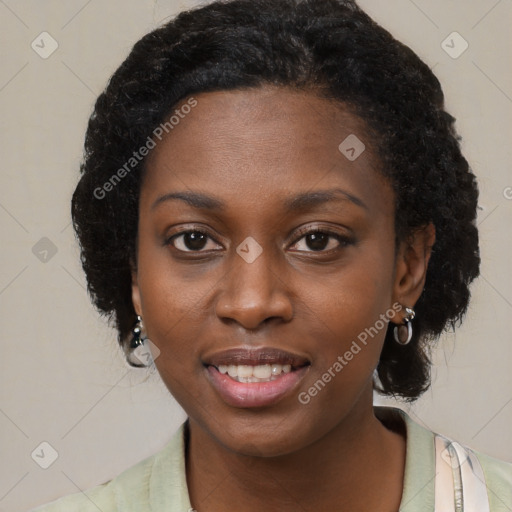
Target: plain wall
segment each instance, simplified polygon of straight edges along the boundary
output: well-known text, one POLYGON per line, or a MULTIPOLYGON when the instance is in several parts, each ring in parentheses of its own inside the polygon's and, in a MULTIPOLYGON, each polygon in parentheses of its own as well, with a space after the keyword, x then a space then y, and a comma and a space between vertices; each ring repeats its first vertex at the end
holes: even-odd
MULTIPOLYGON (((0 376, 0 511, 17 512, 99 484, 160 449, 186 417, 156 375, 127 366, 117 345, 115 331, 95 312, 88 298, 70 220, 70 198, 77 181, 86 124, 96 98, 135 42, 144 34, 193 2, 164 1, 78 0, 66 1, 6 0, 0 3, 0 100, 2 136, 0 142, 0 223, 2 231, 0 258, 1 371, 0 376), (58 459, 46 470, 35 463, 30 454, 46 440, 58 453, 58 459), (30 46, 34 40, 48 52, 50 41, 40 42, 44 30, 58 42, 58 49, 45 60, 30 46)), ((434 355, 433 386, 412 407, 401 404, 418 422, 483 452, 512 462, 511 422, 512 418, 512 346, 510 334, 512 311, 511 231, 512 217, 511 133, 512 87, 510 26, 512 21, 512 2, 504 0, 360 0, 363 8, 400 40, 412 47, 434 70, 444 87, 447 108, 457 119, 464 152, 479 180, 482 275, 473 286, 473 298, 465 322, 455 335, 443 336, 434 355), (470 44, 463 54, 453 59, 441 44, 455 30, 470 44)), ((453 51, 461 48, 462 39, 447 40, 453 51)), ((377 398, 378 403, 396 403, 377 398)))

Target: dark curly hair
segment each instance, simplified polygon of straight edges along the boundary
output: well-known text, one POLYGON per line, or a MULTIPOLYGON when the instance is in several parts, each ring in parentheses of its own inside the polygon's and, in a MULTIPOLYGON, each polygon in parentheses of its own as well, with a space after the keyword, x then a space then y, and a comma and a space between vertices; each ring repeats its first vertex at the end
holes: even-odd
POLYGON ((126 341, 137 319, 131 299, 131 266, 136 259, 139 192, 145 159, 141 159, 112 186, 112 177, 119 171, 180 102, 195 93, 259 87, 268 84, 302 89, 339 102, 364 121, 382 164, 380 171, 389 179, 396 196, 395 215, 396 245, 418 228, 432 222, 437 232, 423 292, 417 303, 412 342, 402 347, 392 340, 392 323, 388 327, 374 386, 381 393, 415 401, 430 385, 430 347, 443 331, 461 322, 470 300, 469 284, 479 273, 478 231, 475 224, 478 195, 476 180, 460 150, 453 117, 444 110, 444 96, 438 79, 411 49, 393 38, 351 0, 222 0, 184 12, 138 41, 98 98, 87 128, 81 178, 72 197, 72 221, 81 246, 81 259, 92 299, 98 310, 116 322, 119 342, 126 352, 126 341))

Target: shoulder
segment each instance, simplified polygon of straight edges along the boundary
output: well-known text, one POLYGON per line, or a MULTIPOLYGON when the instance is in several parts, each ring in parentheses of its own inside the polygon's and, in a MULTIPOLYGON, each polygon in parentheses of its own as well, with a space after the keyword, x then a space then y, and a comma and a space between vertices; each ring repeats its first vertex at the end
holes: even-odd
POLYGON ((404 411, 400 409, 387 407, 377 409, 380 418, 401 416, 406 428, 407 444, 403 502, 401 510, 426 510, 425 506, 432 510, 453 510, 454 499, 459 506, 458 510, 485 512, 510 512, 512 508, 512 463, 492 457, 443 435, 435 432, 415 421, 404 411))
POLYGON ((447 466, 451 468, 451 474, 462 495, 463 501, 474 501, 482 504, 481 510, 495 512, 512 510, 512 463, 492 457, 477 450, 441 435, 435 433, 436 445, 440 448, 436 468, 438 472, 447 466))
POLYGON ((117 510, 115 502, 114 494, 110 485, 112 481, 92 488, 86 491, 73 494, 66 496, 31 510, 28 512, 91 512, 101 510, 105 512, 112 512, 117 510))
POLYGON ((470 449, 479 461, 483 471, 486 484, 488 491, 489 502, 491 506, 491 511, 510 511, 512 507, 512 463, 501 460, 482 453, 476 450, 470 449))
POLYGON ((187 502, 188 496, 186 489, 186 478, 184 472, 184 424, 182 424, 169 442, 158 452, 146 458, 123 472, 111 480, 82 492, 71 494, 31 510, 28 512, 96 512, 100 511, 105 512, 138 512, 142 510, 153 510, 153 505, 179 501, 187 502))
POLYGON ((154 454, 126 470, 112 480, 84 491, 68 495, 39 507, 29 512, 96 512, 100 510, 104 512, 112 512, 120 510, 120 500, 125 501, 128 494, 133 501, 141 506, 146 502, 147 507, 147 497, 151 472, 158 454, 154 454))

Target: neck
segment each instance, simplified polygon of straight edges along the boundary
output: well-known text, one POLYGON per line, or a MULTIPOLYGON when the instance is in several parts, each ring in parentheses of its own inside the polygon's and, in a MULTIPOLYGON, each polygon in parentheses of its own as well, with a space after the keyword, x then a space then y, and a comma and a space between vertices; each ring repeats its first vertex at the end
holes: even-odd
POLYGON ((217 442, 194 421, 190 420, 190 440, 187 452, 187 479, 191 503, 198 512, 212 512, 231 509, 234 504, 244 504, 240 507, 247 512, 260 511, 265 508, 282 511, 311 510, 367 510, 398 511, 400 503, 405 462, 405 440, 400 434, 390 431, 376 418, 371 400, 365 408, 355 408, 343 421, 320 439, 292 453, 275 457, 252 457, 231 451, 217 442))

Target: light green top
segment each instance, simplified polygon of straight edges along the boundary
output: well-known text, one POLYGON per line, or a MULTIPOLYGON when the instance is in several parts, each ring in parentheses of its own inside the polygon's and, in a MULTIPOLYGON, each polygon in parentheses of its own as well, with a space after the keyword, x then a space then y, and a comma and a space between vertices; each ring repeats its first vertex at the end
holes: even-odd
MULTIPOLYGON (((162 450, 138 463, 110 481, 80 493, 70 495, 34 509, 30 512, 124 512, 189 512, 193 510, 190 503, 187 486, 185 468, 185 442, 186 422, 184 422, 162 450)), ((403 411, 396 408, 375 406, 375 413, 382 421, 385 417, 404 425, 407 437, 406 446, 406 458, 404 484, 400 512, 434 512, 434 499, 436 469, 435 464, 434 433, 415 422, 403 411)), ((512 464, 492 458, 473 450, 483 470, 491 512, 512 512, 512 464)))

